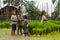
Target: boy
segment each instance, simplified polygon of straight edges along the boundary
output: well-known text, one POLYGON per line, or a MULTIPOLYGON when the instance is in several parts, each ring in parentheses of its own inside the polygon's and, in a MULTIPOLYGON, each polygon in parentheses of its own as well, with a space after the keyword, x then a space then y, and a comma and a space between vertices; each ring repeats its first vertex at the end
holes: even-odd
POLYGON ((15 35, 16 25, 17 21, 16 10, 13 10, 12 13, 11 18, 12 26, 11 35, 15 35))
POLYGON ((20 12, 19 11, 18 20, 18 26, 17 35, 19 35, 19 30, 21 35, 22 35, 22 17, 20 12))
POLYGON ((28 34, 28 24, 29 22, 27 16, 25 16, 24 21, 24 36, 27 36, 28 34))

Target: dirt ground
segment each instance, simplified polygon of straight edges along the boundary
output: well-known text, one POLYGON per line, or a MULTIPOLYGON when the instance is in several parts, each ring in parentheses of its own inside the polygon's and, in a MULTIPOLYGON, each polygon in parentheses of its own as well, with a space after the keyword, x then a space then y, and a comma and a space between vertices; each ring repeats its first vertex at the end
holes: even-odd
POLYGON ((53 33, 46 35, 38 36, 40 35, 35 36, 35 35, 27 37, 24 37, 24 35, 20 36, 22 35, 19 35, 11 36, 11 29, 0 29, 0 40, 60 40, 60 33, 53 33))

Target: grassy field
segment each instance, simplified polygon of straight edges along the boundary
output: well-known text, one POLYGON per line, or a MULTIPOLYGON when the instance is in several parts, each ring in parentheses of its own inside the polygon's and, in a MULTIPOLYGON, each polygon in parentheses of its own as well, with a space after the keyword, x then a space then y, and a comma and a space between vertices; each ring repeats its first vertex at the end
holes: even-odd
POLYGON ((56 32, 51 33, 47 35, 46 35, 38 36, 40 35, 35 36, 35 35, 27 37, 21 36, 19 35, 11 36, 10 31, 11 33, 11 29, 0 29, 0 40, 60 40, 60 33, 56 32))

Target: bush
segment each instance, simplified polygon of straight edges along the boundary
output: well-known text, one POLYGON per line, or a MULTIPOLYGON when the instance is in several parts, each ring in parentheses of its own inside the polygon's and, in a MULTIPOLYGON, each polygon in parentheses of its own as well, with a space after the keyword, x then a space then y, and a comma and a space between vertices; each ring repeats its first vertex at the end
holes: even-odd
POLYGON ((41 21, 34 21, 30 22, 29 27, 29 33, 33 35, 34 34, 38 35, 39 33, 39 35, 46 34, 57 31, 57 32, 60 31, 60 21, 56 21, 51 20, 47 21, 43 26, 40 22, 41 21))
POLYGON ((33 28, 42 28, 44 26, 39 22, 41 21, 31 21, 29 24, 29 30, 30 34, 33 34, 33 28))
POLYGON ((0 24, 0 28, 10 28, 11 27, 11 23, 6 21, 1 23, 0 24))

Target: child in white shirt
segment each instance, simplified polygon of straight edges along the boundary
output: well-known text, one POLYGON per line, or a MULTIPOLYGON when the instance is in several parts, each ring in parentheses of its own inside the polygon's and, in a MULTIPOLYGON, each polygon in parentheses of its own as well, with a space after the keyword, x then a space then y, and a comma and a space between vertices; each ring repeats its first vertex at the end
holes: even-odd
POLYGON ((42 16, 41 23, 44 24, 47 20, 46 16, 46 12, 44 11, 42 11, 42 16))
POLYGON ((11 35, 15 35, 16 26, 17 20, 16 11, 14 11, 16 10, 12 11, 11 20, 12 24, 12 28, 11 35))

